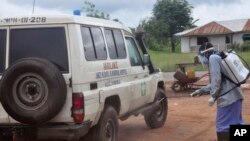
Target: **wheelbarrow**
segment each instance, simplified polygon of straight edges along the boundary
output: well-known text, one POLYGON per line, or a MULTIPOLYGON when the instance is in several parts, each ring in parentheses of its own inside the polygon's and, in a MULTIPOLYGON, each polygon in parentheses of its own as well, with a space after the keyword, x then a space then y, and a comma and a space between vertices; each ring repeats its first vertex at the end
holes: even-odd
POLYGON ((210 73, 207 73, 203 75, 200 77, 194 77, 190 78, 182 71, 179 70, 175 72, 174 77, 177 81, 174 82, 171 87, 174 92, 179 92, 187 90, 195 89, 195 88, 197 89, 203 86, 206 86, 204 85, 198 84, 194 84, 203 78, 210 75, 208 74, 210 73))

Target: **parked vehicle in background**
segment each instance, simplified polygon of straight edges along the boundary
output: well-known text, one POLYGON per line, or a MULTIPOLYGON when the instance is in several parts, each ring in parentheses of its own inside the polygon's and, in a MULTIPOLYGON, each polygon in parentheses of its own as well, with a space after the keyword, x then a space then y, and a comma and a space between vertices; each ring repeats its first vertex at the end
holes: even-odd
POLYGON ((140 34, 138 34, 138 44, 128 28, 117 22, 93 18, 67 15, 55 16, 35 16, 30 16, 4 18, 0 19, 0 72, 1 76, 0 89, 0 132, 1 140, 8 140, 13 136, 26 139, 32 138, 41 139, 67 139, 101 141, 117 141, 118 129, 118 119, 124 120, 133 115, 143 114, 147 125, 151 128, 158 128, 164 125, 167 115, 167 99, 165 95, 163 76, 159 69, 154 68, 144 45, 140 34))

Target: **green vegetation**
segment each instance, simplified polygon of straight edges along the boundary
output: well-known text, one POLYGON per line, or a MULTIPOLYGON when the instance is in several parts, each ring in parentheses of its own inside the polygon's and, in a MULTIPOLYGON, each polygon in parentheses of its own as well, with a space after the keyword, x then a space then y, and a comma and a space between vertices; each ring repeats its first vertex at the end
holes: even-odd
POLYGON ((167 72, 172 72, 177 70, 178 69, 175 64, 184 63, 192 63, 194 62, 194 58, 196 54, 194 53, 170 53, 161 51, 157 51, 149 50, 149 53, 154 65, 157 67, 161 68, 162 71, 167 72))
MULTIPOLYGON (((85 0, 84 3, 84 5, 81 10, 83 12, 85 12, 87 17, 92 17, 104 19, 108 20, 112 20, 110 19, 110 14, 102 12, 101 13, 98 9, 97 11, 95 4, 91 3, 93 2, 87 1, 85 0)), ((112 19, 114 21, 119 22, 119 19, 115 18, 116 19, 112 19)))
MULTIPOLYGON (((175 64, 182 63, 192 63, 194 62, 194 58, 196 55, 196 53, 170 53, 162 51, 155 51, 149 50, 150 55, 154 65, 157 67, 161 68, 162 71, 167 72, 172 72, 177 70, 178 69, 175 64)), ((250 52, 240 52, 239 55, 246 60, 246 61, 250 66, 250 52)), ((203 66, 191 66, 186 69, 191 68, 197 71, 206 70, 208 69, 201 67, 203 66)))
POLYGON ((243 51, 249 51, 250 49, 250 41, 248 40, 244 42, 241 46, 240 50, 243 51))
POLYGON ((238 54, 246 61, 249 66, 250 66, 250 52, 239 52, 238 54))
POLYGON ((150 49, 158 51, 161 50, 161 51, 166 50, 166 49, 171 51, 172 52, 177 52, 176 48, 178 44, 180 41, 179 40, 175 38, 174 34, 190 28, 194 27, 194 24, 193 19, 191 16, 191 11, 192 7, 188 2, 187 0, 157 0, 157 1, 154 6, 153 11, 153 16, 141 22, 140 25, 141 26, 145 29, 146 33, 146 37, 145 39, 150 49))

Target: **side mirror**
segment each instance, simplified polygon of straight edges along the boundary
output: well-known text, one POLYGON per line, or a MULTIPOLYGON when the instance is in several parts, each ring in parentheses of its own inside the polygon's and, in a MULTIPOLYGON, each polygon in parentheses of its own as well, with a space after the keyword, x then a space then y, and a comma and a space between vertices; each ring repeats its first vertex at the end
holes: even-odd
POLYGON ((144 54, 143 57, 143 62, 145 66, 148 66, 150 61, 150 58, 148 54, 144 54))

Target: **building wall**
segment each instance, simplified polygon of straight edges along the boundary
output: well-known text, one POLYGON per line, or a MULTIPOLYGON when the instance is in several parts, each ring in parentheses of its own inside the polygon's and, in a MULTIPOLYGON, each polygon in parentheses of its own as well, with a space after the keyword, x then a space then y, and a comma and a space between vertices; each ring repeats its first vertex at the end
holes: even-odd
POLYGON ((211 44, 212 43, 213 44, 216 50, 221 51, 226 49, 226 44, 225 39, 226 35, 218 35, 214 36, 210 36, 209 40, 211 44))
POLYGON ((234 43, 234 42, 242 44, 243 42, 243 38, 242 40, 243 33, 236 33, 238 34, 233 34, 233 38, 232 43, 234 43))
POLYGON ((197 38, 195 37, 181 37, 181 52, 183 53, 187 53, 197 51, 198 49, 196 43, 197 45, 197 38))
POLYGON ((197 37, 190 37, 191 45, 192 46, 197 46, 197 37))
POLYGON ((181 51, 182 53, 186 53, 190 52, 190 42, 189 37, 181 37, 181 51))
MULTIPOLYGON (((184 53, 191 52, 197 52, 200 46, 201 45, 197 45, 197 37, 195 36, 191 37, 182 37, 181 40, 181 49, 182 47, 181 51, 184 53)), ((225 34, 224 36, 220 35, 221 36, 208 36, 209 42, 210 42, 214 45, 217 50, 224 50, 226 45, 225 42, 225 34)))
MULTIPOLYGON (((216 49, 216 50, 220 51, 225 50, 227 49, 227 45, 225 40, 226 36, 229 36, 231 43, 235 43, 234 42, 238 43, 243 44, 244 42, 242 38, 242 37, 244 33, 236 33, 232 35, 232 42, 231 39, 231 35, 221 35, 207 36, 208 39, 210 43, 212 43, 216 49)), ((181 52, 186 53, 191 52, 195 52, 199 50, 200 45, 197 45, 197 37, 195 36, 191 36, 189 37, 181 37, 181 52)))

